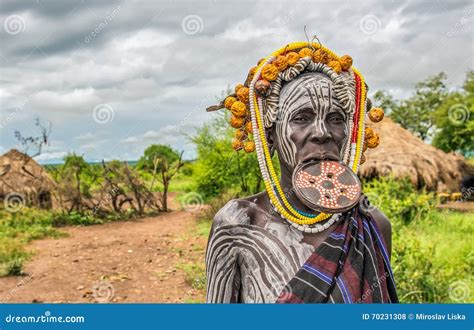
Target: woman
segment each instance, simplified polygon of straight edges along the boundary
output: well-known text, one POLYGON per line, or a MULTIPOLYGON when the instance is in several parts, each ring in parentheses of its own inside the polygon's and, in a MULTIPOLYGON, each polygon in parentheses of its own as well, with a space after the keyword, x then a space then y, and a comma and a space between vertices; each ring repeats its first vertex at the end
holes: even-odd
MULTIPOLYGON (((215 216, 206 253, 207 283, 207 302, 219 302, 310 303, 314 302, 345 303, 398 302, 389 260, 391 247, 391 229, 389 220, 374 207, 368 207, 368 201, 360 192, 357 178, 352 178, 363 160, 363 152, 368 147, 377 147, 379 139, 373 130, 365 128, 366 108, 370 108, 370 101, 366 99, 366 86, 360 73, 352 67, 352 59, 348 56, 339 57, 320 44, 293 43, 275 52, 251 70, 245 84, 236 86, 236 93, 230 96, 221 104, 232 112, 230 124, 237 129, 233 146, 235 150, 256 151, 266 191, 250 197, 229 201, 215 216), (271 160, 274 150, 278 155, 281 177, 277 177, 271 160), (337 202, 325 204, 322 195, 337 202), (352 180, 353 186, 344 185, 344 180, 352 180), (335 190, 334 185, 347 188, 335 190), (308 181, 301 186, 302 178, 308 181), (348 196, 348 190, 355 192, 348 196)), ((373 108, 368 115, 375 122, 384 118, 381 109, 373 108)))

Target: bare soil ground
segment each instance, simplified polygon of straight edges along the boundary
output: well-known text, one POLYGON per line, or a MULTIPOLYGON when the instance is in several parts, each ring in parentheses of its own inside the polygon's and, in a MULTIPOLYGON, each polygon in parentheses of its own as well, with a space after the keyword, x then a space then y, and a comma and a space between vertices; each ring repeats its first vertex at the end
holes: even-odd
POLYGON ((155 217, 83 227, 67 227, 61 230, 67 233, 68 237, 34 241, 29 247, 35 254, 24 266, 25 275, 0 278, 0 300, 7 302, 137 302, 204 302, 204 290, 192 287, 186 278, 192 265, 201 265, 202 268, 207 238, 196 234, 196 212, 172 211, 155 217))
POLYGON ((474 201, 449 201, 444 204, 437 205, 439 209, 444 209, 457 211, 462 212, 473 212, 474 210, 474 201))

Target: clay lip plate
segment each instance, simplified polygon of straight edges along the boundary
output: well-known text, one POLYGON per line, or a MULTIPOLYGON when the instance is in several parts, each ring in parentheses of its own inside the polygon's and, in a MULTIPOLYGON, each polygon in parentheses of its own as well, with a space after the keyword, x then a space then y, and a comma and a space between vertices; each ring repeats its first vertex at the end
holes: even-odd
POLYGON ((339 213, 347 211, 356 205, 359 201, 361 194, 361 184, 357 175, 346 165, 341 162, 324 160, 301 163, 295 169, 292 177, 293 187, 298 198, 308 207, 316 211, 328 213, 339 213))

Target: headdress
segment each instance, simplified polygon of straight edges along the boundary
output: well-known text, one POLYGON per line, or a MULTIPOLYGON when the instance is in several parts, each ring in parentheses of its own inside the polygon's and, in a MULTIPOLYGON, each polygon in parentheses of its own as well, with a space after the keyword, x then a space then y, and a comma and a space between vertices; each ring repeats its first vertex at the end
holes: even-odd
MULTIPOLYGON (((219 106, 208 107, 207 111, 213 111, 224 107, 231 112, 230 125, 236 129, 235 138, 232 143, 232 147, 238 151, 242 149, 246 152, 256 151, 259 165, 267 193, 276 211, 284 218, 290 221, 300 229, 305 231, 311 225, 329 218, 331 214, 321 213, 316 216, 304 213, 294 208, 287 199, 281 187, 271 159, 271 152, 265 136, 265 129, 272 127, 278 118, 279 112, 279 95, 283 84, 294 79, 304 72, 319 72, 327 76, 332 81, 334 93, 348 116, 349 137, 343 148, 342 160, 356 174, 360 165, 364 160, 364 151, 368 148, 376 148, 379 143, 379 137, 372 128, 366 126, 366 116, 374 122, 382 121, 384 114, 381 108, 372 108, 368 113, 367 108, 371 109, 371 102, 367 98, 367 87, 361 73, 352 66, 352 57, 345 55, 340 57, 330 50, 318 43, 296 42, 287 45, 258 62, 257 66, 251 69, 244 84, 237 85, 233 94, 229 95, 219 106)), ((330 225, 331 220, 319 229, 325 229, 330 225)))

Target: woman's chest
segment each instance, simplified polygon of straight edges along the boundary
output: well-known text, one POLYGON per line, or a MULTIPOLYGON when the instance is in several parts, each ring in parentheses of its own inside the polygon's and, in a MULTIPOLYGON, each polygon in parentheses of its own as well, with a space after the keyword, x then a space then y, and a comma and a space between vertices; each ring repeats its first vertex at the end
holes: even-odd
POLYGON ((305 242, 303 234, 295 229, 283 223, 269 222, 265 228, 250 225, 234 229, 234 241, 235 245, 238 250, 238 257, 240 296, 241 302, 273 302, 278 298, 279 294, 290 280, 314 251, 314 246, 305 242))

